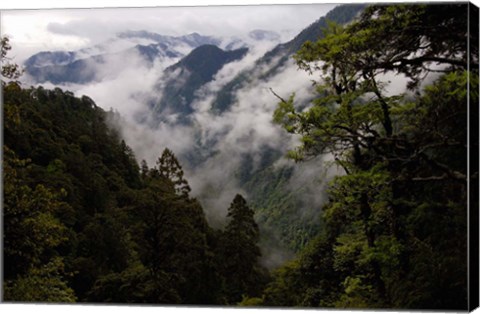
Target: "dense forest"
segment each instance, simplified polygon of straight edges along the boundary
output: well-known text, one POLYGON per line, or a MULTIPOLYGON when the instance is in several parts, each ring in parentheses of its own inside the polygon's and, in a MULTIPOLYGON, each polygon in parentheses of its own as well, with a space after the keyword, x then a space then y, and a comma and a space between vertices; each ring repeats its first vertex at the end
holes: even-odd
POLYGON ((306 108, 297 104, 294 95, 283 98, 282 91, 273 91, 280 102, 271 119, 287 132, 301 137, 301 146, 287 153, 294 163, 323 155, 332 156, 331 167, 342 169, 327 188, 328 202, 318 210, 318 228, 293 260, 270 272, 261 264, 260 233, 253 208, 240 193, 231 201, 225 226, 219 230, 208 225, 201 203, 192 196, 188 181, 174 152, 163 146, 155 166, 137 162, 133 152, 109 122, 117 113, 102 110, 88 96, 76 97, 69 91, 23 86, 17 81, 21 73, 20 67, 8 60, 9 40, 2 37, 2 78, 4 131, 3 160, 4 300, 27 302, 80 302, 315 307, 437 309, 468 310, 467 218, 469 214, 478 220, 477 198, 468 199, 468 189, 478 189, 478 131, 468 134, 469 116, 478 117, 478 31, 469 32, 469 11, 472 25, 478 25, 478 12, 469 4, 444 4, 440 5, 395 5, 366 7, 356 21, 345 26, 330 22, 318 41, 306 41, 294 56, 299 69, 313 74, 316 93, 313 102, 306 108), (470 151, 473 166, 469 167, 466 156, 470 151))

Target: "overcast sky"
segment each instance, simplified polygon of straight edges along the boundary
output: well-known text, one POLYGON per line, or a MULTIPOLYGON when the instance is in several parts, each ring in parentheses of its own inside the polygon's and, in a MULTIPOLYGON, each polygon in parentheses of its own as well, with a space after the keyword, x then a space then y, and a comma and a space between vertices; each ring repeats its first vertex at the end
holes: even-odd
POLYGON ((72 9, 12 10, 2 10, 1 29, 2 35, 9 35, 13 48, 12 54, 17 62, 21 62, 35 52, 47 50, 74 50, 90 46, 112 37, 119 32, 127 30, 146 30, 167 35, 180 35, 196 32, 206 35, 223 36, 241 35, 255 29, 273 30, 284 34, 282 39, 287 40, 324 15, 336 5, 333 4, 298 4, 294 5, 275 5, 179 7, 136 8, 72 9))

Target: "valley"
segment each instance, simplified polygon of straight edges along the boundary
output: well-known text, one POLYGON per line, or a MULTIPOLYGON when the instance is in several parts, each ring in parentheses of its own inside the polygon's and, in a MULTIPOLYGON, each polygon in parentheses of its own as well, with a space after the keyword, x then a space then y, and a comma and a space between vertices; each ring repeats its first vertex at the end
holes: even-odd
POLYGON ((146 304, 364 309, 461 310, 472 309, 469 281, 472 230, 478 230, 478 208, 478 199, 468 189, 478 189, 478 137, 465 126, 478 125, 478 32, 469 32, 478 22, 478 8, 468 3, 423 4, 256 6, 94 10, 87 16, 78 10, 2 12, 2 27, 14 35, 2 33, 3 182, 4 262, 3 298, 12 302, 146 304), (15 27, 24 18, 30 18, 38 27, 15 27))

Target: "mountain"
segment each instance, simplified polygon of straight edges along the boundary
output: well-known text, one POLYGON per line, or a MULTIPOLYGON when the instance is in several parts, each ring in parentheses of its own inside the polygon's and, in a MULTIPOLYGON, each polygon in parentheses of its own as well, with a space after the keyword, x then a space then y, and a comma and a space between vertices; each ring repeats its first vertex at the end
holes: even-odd
POLYGON ((172 36, 163 35, 146 31, 128 31, 117 34, 117 37, 122 38, 140 38, 152 40, 156 42, 165 44, 171 46, 175 46, 185 44, 191 47, 197 47, 203 45, 219 45, 221 41, 219 38, 210 36, 204 36, 199 34, 195 32, 190 34, 176 37, 172 36))
POLYGON ((248 47, 230 51, 225 51, 214 45, 204 45, 195 49, 189 54, 178 62, 165 70, 165 78, 161 94, 162 96, 160 102, 154 107, 154 112, 161 113, 166 110, 172 112, 179 113, 183 118, 193 112, 191 104, 195 96, 195 93, 199 88, 213 79, 215 74, 226 64, 243 58, 248 51, 248 47))
POLYGON ((50 82, 54 84, 63 84, 67 83, 84 84, 94 81, 102 81, 106 76, 110 77, 114 76, 124 69, 126 64, 130 66, 134 63, 140 62, 151 66, 157 60, 163 61, 168 60, 176 60, 183 55, 162 43, 158 44, 142 45, 137 45, 133 47, 117 53, 109 53, 97 55, 82 59, 75 60, 76 52, 46 52, 38 54, 28 59, 25 64, 26 72, 38 83, 50 82), (104 72, 101 68, 105 68, 104 72))
MULTIPOLYGON (((296 252, 300 251, 309 240, 317 234, 321 227, 318 219, 319 209, 322 205, 321 188, 312 191, 312 187, 323 187, 330 175, 325 171, 325 178, 310 178, 308 172, 303 172, 301 166, 291 164, 279 167, 274 165, 284 155, 284 150, 271 147, 264 147, 253 157, 261 162, 255 167, 251 162, 252 156, 244 155, 237 172, 237 179, 240 187, 246 191, 256 211, 256 218, 264 234, 277 239, 276 245, 296 252), (297 172, 295 180, 295 190, 292 189, 293 172, 297 172)), ((352 21, 364 7, 364 5, 344 5, 335 8, 326 15, 305 29, 289 42, 278 45, 255 62, 253 66, 246 70, 239 73, 219 90, 211 105, 212 113, 216 115, 223 115, 230 109, 233 104, 238 103, 236 96, 239 92, 243 93, 248 90, 255 89, 262 82, 269 84, 275 76, 284 70, 287 62, 295 52, 299 50, 304 42, 317 40, 323 36, 322 29, 326 27, 328 20, 343 24, 352 21)), ((274 244, 268 242, 267 247, 274 244)), ((315 167, 311 164, 307 167, 315 167)))
POLYGON ((43 52, 40 52, 28 58, 24 64, 25 67, 30 68, 47 66, 58 65, 63 65, 71 63, 76 60, 76 53, 72 51, 64 52, 66 51, 55 51, 53 52, 47 51, 43 52))
POLYGON ((228 109, 235 101, 235 92, 258 79, 266 80, 277 72, 277 70, 287 62, 295 52, 299 50, 304 42, 309 41, 315 41, 323 36, 323 30, 327 25, 327 21, 331 21, 342 24, 352 21, 355 16, 366 6, 362 4, 352 4, 339 6, 335 8, 305 29, 289 42, 277 45, 274 49, 266 53, 263 57, 256 61, 253 67, 240 73, 219 91, 215 100, 212 105, 212 110, 221 113, 228 109))
POLYGON ((41 57, 30 60, 30 58, 25 65, 25 70, 27 74, 34 78, 37 83, 41 83, 50 82, 54 84, 74 83, 81 84, 87 83, 96 80, 96 66, 104 62, 104 56, 99 56, 91 57, 87 59, 76 60, 68 63, 61 62, 62 58, 61 52, 56 52, 50 53, 46 52, 43 56, 47 56, 51 59, 42 64, 48 64, 50 65, 38 66, 29 66, 27 63, 33 64, 37 64, 38 60, 41 60, 41 57))
MULTIPOLYGON (((238 187, 247 193, 257 213, 261 229, 275 234, 277 245, 297 251, 319 230, 318 221, 313 218, 321 204, 308 201, 309 189, 315 179, 307 178, 301 184, 296 181, 297 190, 291 190, 291 181, 299 172, 297 166, 292 164, 281 166, 275 165, 285 153, 287 140, 270 124, 275 104, 268 89, 275 81, 295 80, 289 74, 295 75, 295 65, 288 61, 306 40, 316 41, 321 36, 328 19, 341 24, 350 21, 363 9, 362 5, 343 5, 336 8, 305 29, 290 41, 278 45, 253 62, 248 47, 254 42, 264 43, 268 42, 271 48, 279 39, 279 34, 264 30, 254 30, 241 37, 224 39, 220 42, 218 38, 200 35, 196 33, 177 37, 162 35, 145 31, 128 31, 117 35, 117 41, 132 43, 129 48, 107 53, 108 47, 94 47, 75 52, 44 52, 33 56, 27 63, 31 68, 26 70, 39 81, 86 83, 102 79, 100 68, 106 66, 108 75, 131 63, 133 56, 140 56, 144 64, 152 64, 162 58, 170 63, 159 71, 157 83, 145 98, 145 112, 141 113, 140 123, 149 128, 153 126, 158 133, 151 137, 155 144, 156 138, 172 134, 182 143, 188 143, 187 147, 180 147, 178 157, 190 173, 208 173, 196 191, 199 200, 208 204, 215 211, 229 184, 238 187), (242 63, 243 71, 229 73, 211 90, 208 84, 225 65, 245 57, 248 51, 248 57, 242 63), (204 100, 203 94, 208 95, 205 104, 211 111, 203 112, 199 121, 192 105, 196 100, 204 100), (255 129, 250 121, 257 121, 257 113, 263 118, 258 122, 268 124, 266 129, 255 129), (224 167, 218 179, 210 175, 210 170, 224 167), (232 105, 237 104, 236 110, 231 112, 232 105), (75 58, 95 54, 82 59, 75 58), (225 176, 229 181, 222 181, 225 176)), ((125 136, 138 142, 138 138, 125 131, 125 136)), ((151 143, 146 148, 139 144, 135 151, 150 149, 151 143)), ((173 140, 161 138, 160 145, 173 140)), ((133 66, 134 71, 141 77, 142 72, 133 66)), ((131 90, 129 96, 135 96, 135 90, 131 90)))
POLYGON ((76 51, 46 51, 37 53, 26 60, 24 64, 26 73, 37 83, 50 82, 54 84, 62 84, 69 83, 84 84, 94 81, 99 81, 104 78, 99 68, 107 64, 117 64, 111 68, 107 69, 108 75, 111 76, 122 69, 133 58, 138 57, 149 65, 156 61, 164 61, 167 65, 173 63, 194 49, 202 45, 219 45, 221 41, 217 38, 209 36, 203 36, 197 33, 176 37, 162 35, 145 31, 127 31, 119 34, 114 38, 104 43, 76 51))
POLYGON ((250 32, 249 32, 248 36, 253 39, 259 41, 267 40, 270 41, 276 41, 280 40, 280 35, 277 33, 272 31, 262 30, 257 29, 250 32))
POLYGON ((253 30, 243 37, 236 36, 223 38, 202 35, 195 32, 190 34, 179 36, 170 36, 142 30, 135 31, 131 30, 116 34, 116 36, 102 43, 75 51, 42 51, 28 58, 24 63, 25 70, 35 84, 48 82, 59 85, 69 83, 84 84, 94 81, 102 81, 106 73, 110 78, 120 71, 129 63, 121 60, 130 60, 137 56, 150 67, 155 61, 159 61, 166 66, 173 64, 196 48, 205 45, 216 46, 228 51, 243 48, 249 48, 261 42, 277 43, 280 39, 280 34, 265 30, 253 30), (124 64, 121 66, 117 65, 111 69, 100 70, 102 67, 110 63, 124 64))
MULTIPOLYGON (((254 152, 245 152, 238 154, 234 181, 247 193, 256 211, 256 217, 262 230, 267 248, 274 245, 278 248, 299 251, 319 231, 318 209, 321 205, 319 193, 311 190, 312 186, 322 186, 327 179, 311 178, 306 174, 295 183, 296 189, 292 191, 291 182, 295 173, 303 173, 298 165, 289 164, 279 167, 273 165, 284 155, 284 148, 273 147, 265 145, 254 152), (265 237, 277 238, 277 243, 268 242, 265 237), (314 200, 310 195, 315 195, 314 200)), ((349 22, 363 9, 364 5, 344 5, 336 8, 305 29, 289 42, 278 45, 258 59, 246 70, 240 72, 213 94, 214 98, 211 104, 211 112, 213 116, 224 116, 235 102, 241 106, 236 98, 237 93, 243 93, 249 90, 260 92, 257 87, 261 81, 267 84, 278 74, 284 70, 287 62, 306 40, 315 41, 322 36, 322 29, 327 26, 327 20, 343 23, 349 22)), ((172 119, 166 120, 167 115, 177 116, 173 123, 187 124, 192 122, 186 117, 194 111, 190 105, 194 99, 196 90, 211 79, 212 72, 206 71, 204 53, 193 53, 166 71, 168 78, 162 87, 162 98, 154 109, 158 121, 172 123, 172 119), (200 71, 193 75, 188 67, 197 66, 196 71, 200 71), (204 72, 205 80, 200 79, 200 72, 204 72), (157 114, 163 112, 169 115, 157 114)), ((203 143, 199 142, 182 156, 187 168, 200 169, 213 160, 222 160, 215 163, 225 162, 220 155, 224 153, 216 145, 225 140, 226 134, 221 132, 210 136, 211 140, 203 143)), ((212 201, 209 197, 221 195, 224 186, 212 184, 203 191, 199 191, 199 199, 207 204, 212 201)), ((255 31, 248 34, 258 39, 275 38, 274 34, 263 31, 255 31)), ((205 126, 192 124, 193 133, 198 135, 205 126)), ((245 129, 245 138, 254 141, 251 134, 245 129)), ((258 102, 259 97, 253 93, 254 101, 258 102)), ((219 53, 217 49, 209 48, 219 53)))

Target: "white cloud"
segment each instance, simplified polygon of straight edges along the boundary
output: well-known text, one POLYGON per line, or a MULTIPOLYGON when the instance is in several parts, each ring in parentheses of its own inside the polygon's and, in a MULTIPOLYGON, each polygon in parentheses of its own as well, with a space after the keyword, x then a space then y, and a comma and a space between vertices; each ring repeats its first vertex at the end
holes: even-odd
MULTIPOLYGON (((246 154, 253 157, 252 168, 258 167, 262 151, 267 147, 282 153, 298 145, 298 138, 288 136, 281 127, 272 123, 272 115, 279 100, 271 93, 270 88, 286 99, 294 91, 299 101, 304 101, 311 96, 311 78, 303 71, 299 71, 293 60, 289 60, 278 72, 266 81, 256 79, 257 74, 269 69, 253 63, 274 46, 273 42, 251 42, 253 46, 243 59, 228 64, 217 73, 214 80, 203 87, 198 93, 198 99, 193 105, 192 126, 176 125, 163 121, 154 129, 149 122, 152 117, 149 106, 159 100, 164 78, 162 72, 169 63, 146 64, 137 54, 126 56, 112 56, 102 65, 95 64, 100 81, 81 85, 67 85, 62 88, 75 91, 77 96, 88 95, 101 107, 108 111, 111 107, 121 114, 122 120, 116 122, 127 144, 133 149, 139 161, 143 159, 152 167, 165 147, 169 147, 182 162, 194 196, 202 196, 202 204, 210 222, 217 226, 225 219, 228 208, 235 194, 240 193, 248 197, 235 178, 246 154), (241 71, 256 67, 250 83, 235 93, 237 100, 232 107, 221 115, 213 114, 210 110, 215 93, 241 71), (193 155, 202 156, 204 160, 192 170, 185 160, 193 155), (146 118, 143 123, 139 123, 138 117, 146 118)), ((166 35, 181 35, 192 32, 217 36, 237 36, 248 41, 248 32, 254 29, 274 30, 284 35, 292 36, 325 14, 332 5, 306 5, 302 6, 281 6, 181 8, 114 10, 58 10, 48 11, 48 20, 44 11, 18 13, 12 12, 4 24, 14 33, 13 24, 26 16, 39 23, 38 28, 32 31, 27 27, 22 34, 39 35, 38 42, 23 38, 14 49, 20 50, 30 43, 34 48, 49 37, 59 41, 41 49, 78 49, 106 39, 121 31, 142 29, 166 35), (72 40, 71 44, 67 45, 61 41, 72 40)), ((314 180, 305 173, 303 167, 295 171, 292 180, 314 180)), ((285 258, 277 249, 268 253, 267 263, 285 258)), ((319 204, 322 200, 318 192, 311 204, 319 204)), ((285 162, 283 156, 278 162, 285 162)))
POLYGON ((181 35, 196 32, 206 35, 231 36, 246 34, 253 29, 261 29, 272 30, 291 36, 318 19, 335 6, 331 4, 317 4, 315 5, 281 5, 259 6, 230 6, 184 7, 128 8, 29 10, 16 10, 2 11, 1 30, 3 34, 8 34, 12 37, 13 53, 17 55, 18 62, 22 62, 33 53, 43 50, 71 50, 83 48, 106 40, 119 32, 127 30, 146 30, 167 35, 181 35), (286 34, 283 30, 290 30, 286 34))

